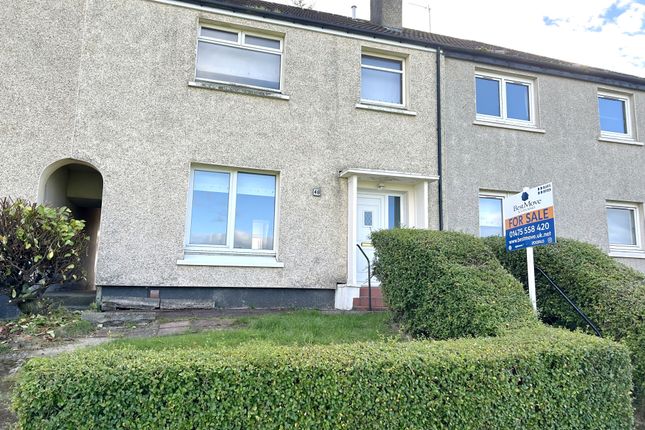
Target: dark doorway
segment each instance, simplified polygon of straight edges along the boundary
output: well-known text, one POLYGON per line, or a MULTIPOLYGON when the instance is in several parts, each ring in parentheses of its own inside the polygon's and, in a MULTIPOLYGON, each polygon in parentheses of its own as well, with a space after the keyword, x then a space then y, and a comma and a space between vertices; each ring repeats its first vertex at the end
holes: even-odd
POLYGON ((83 263, 87 274, 87 281, 76 285, 74 289, 87 290, 94 290, 96 286, 96 263, 100 232, 100 226, 102 199, 103 183, 102 175, 93 167, 85 163, 71 160, 67 163, 63 162, 59 167, 54 166, 54 170, 47 176, 42 195, 41 201, 48 205, 58 207, 66 206, 70 209, 74 217, 85 221, 85 231, 91 237, 83 263))

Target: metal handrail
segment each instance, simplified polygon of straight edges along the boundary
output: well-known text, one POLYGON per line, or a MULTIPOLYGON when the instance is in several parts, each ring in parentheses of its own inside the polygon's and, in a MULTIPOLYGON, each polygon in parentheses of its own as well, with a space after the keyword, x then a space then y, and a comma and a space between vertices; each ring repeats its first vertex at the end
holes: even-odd
POLYGON ((601 331, 595 325, 586 315, 562 290, 540 267, 534 266, 549 282, 555 289, 573 308, 585 321, 593 330, 597 336, 602 337, 601 331))
POLYGON ((371 283, 371 262, 369 258, 365 252, 364 251, 360 244, 356 244, 356 245, 365 258, 367 262, 368 274, 368 310, 372 312, 372 304, 371 283))

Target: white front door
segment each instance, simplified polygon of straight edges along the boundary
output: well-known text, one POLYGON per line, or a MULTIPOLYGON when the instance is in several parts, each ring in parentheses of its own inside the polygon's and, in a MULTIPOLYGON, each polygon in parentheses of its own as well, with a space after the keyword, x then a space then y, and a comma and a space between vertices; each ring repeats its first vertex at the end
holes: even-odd
MULTIPOLYGON (((357 241, 369 258, 373 261, 374 249, 371 243, 370 234, 374 231, 388 228, 386 213, 386 195, 362 194, 359 193, 357 197, 357 241)), ((366 284, 368 280, 368 266, 364 255, 356 247, 356 280, 359 285, 366 284)))

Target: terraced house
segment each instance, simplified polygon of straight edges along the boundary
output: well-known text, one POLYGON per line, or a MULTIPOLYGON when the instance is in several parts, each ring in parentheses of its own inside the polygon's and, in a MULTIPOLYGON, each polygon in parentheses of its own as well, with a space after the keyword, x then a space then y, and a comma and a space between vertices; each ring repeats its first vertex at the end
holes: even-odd
POLYGON ((0 147, 2 151, 0 194, 68 206, 87 223, 92 239, 87 264, 90 288, 95 286, 104 305, 162 307, 271 307, 306 306, 349 309, 367 278, 367 263, 356 244, 370 256, 369 232, 379 229, 402 227, 460 230, 482 235, 503 234, 501 198, 526 186, 554 182, 558 234, 595 243, 623 262, 645 271, 645 79, 578 65, 475 42, 402 28, 402 0, 372 0, 370 21, 253 0, 31 0, 4 4, 0 9, 0 99, 0 147))

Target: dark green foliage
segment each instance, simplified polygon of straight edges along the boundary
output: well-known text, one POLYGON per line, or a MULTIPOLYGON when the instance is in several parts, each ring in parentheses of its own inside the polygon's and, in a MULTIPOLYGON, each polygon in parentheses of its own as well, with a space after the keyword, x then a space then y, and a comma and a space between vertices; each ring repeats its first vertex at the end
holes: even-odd
POLYGON ((405 330, 415 336, 445 339, 472 336, 495 336, 508 329, 537 324, 528 298, 521 286, 499 263, 493 254, 480 239, 462 233, 407 229, 381 230, 372 234, 372 241, 376 249, 377 261, 374 272, 381 281, 384 296, 395 317, 401 322, 405 330))
POLYGON ((39 298, 50 284, 82 279, 81 258, 87 244, 88 238, 83 232, 84 222, 72 218, 68 208, 52 208, 19 200, 5 199, 0 200, 0 294, 9 294, 14 302, 20 303, 39 298))
POLYGON ((28 362, 20 373, 14 404, 23 429, 211 429, 468 429, 630 429, 633 420, 630 398, 630 363, 626 348, 612 342, 562 330, 538 327, 500 337, 436 342, 424 341, 393 343, 388 342, 298 347, 256 343, 233 348, 201 348, 159 351, 121 350, 89 350, 48 359, 34 359, 28 362))
MULTIPOLYGON (((560 239, 557 244, 535 248, 535 264, 543 269, 590 318, 601 330, 604 334, 624 343, 631 349, 635 370, 635 388, 638 395, 645 396, 645 275, 618 262, 593 245, 569 239, 560 239)), ((536 274, 536 283, 538 307, 544 322, 573 329, 578 328, 588 330, 586 324, 550 286, 544 277, 536 274)), ((502 264, 520 280, 526 283, 526 257, 524 252, 507 252, 504 248, 504 241, 500 238, 490 238, 485 241, 497 255, 502 264)))

